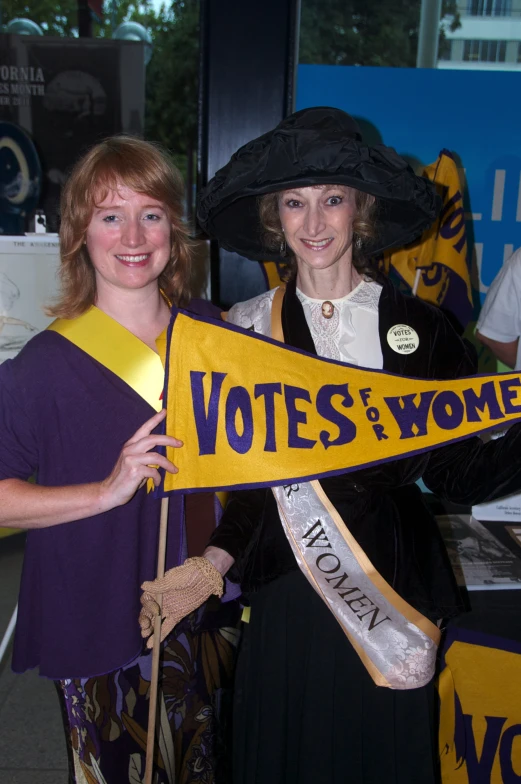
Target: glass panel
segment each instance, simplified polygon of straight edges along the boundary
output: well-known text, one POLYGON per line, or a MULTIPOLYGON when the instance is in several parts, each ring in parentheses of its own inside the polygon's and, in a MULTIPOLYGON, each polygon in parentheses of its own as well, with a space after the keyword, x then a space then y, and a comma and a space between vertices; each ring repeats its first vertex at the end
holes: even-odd
MULTIPOLYGON (((420 0, 412 0, 406 3, 399 3, 389 0, 373 0, 369 2, 347 3, 343 0, 302 0, 299 60, 301 64, 359 65, 409 67, 415 67, 417 54, 421 4, 420 0)), ((445 5, 457 12, 456 0, 446 0, 445 5)))
POLYGON ((495 0, 495 16, 507 16, 511 15, 512 11, 512 4, 511 0, 495 0))
POLYGON ((437 58, 430 64, 421 59, 422 47, 418 58, 418 50, 420 34, 421 0, 410 0, 408 4, 397 3, 392 0, 370 0, 348 3, 344 0, 302 0, 299 61, 303 64, 388 66, 395 67, 416 67, 418 63, 423 67, 489 69, 503 63, 508 70, 521 70, 517 54, 517 44, 521 42, 521 24, 518 35, 517 26, 521 17, 521 0, 442 0, 443 17, 437 28, 430 31, 430 46, 433 53, 438 43, 437 58), (509 26, 510 45, 504 40, 498 40, 497 17, 512 19, 515 23, 509 26))
MULTIPOLYGON (((137 22, 147 30, 152 40, 151 58, 146 67, 146 92, 145 127, 141 129, 145 137, 161 142, 171 151, 189 183, 193 180, 196 162, 199 37, 199 0, 168 0, 164 4, 158 0, 146 0, 140 3, 126 0, 108 0, 103 4, 100 0, 99 5, 104 11, 103 16, 92 15, 92 30, 94 38, 111 38, 114 31, 122 22, 137 22)), ((53 3, 30 0, 0 0, 1 21, 5 24, 17 16, 31 19, 42 27, 44 35, 78 37, 77 15, 78 11, 76 0, 57 0, 53 3)))
POLYGON ((452 60, 452 43, 454 42, 445 39, 440 42, 438 56, 440 60, 452 60))
POLYGON ((464 15, 466 14, 472 16, 509 16, 512 12, 512 0, 468 0, 464 8, 460 6, 460 13, 464 15))

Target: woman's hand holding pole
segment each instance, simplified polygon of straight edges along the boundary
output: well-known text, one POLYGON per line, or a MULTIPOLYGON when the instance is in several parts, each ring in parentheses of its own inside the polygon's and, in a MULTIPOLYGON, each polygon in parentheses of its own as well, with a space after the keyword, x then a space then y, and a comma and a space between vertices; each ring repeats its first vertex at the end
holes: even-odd
MULTIPOLYGON (((226 551, 219 548, 208 547, 203 557, 188 558, 181 566, 170 569, 162 578, 142 583, 143 593, 141 597, 142 608, 139 618, 142 636, 146 638, 152 634, 155 619, 161 611, 162 622, 160 638, 162 642, 180 620, 199 607, 213 594, 221 597, 223 593, 223 576, 235 561, 226 551)), ((151 636, 146 645, 151 648, 154 642, 151 636)))
POLYGON ((167 411, 164 409, 143 424, 125 444, 112 471, 108 477, 100 483, 100 496, 102 505, 108 509, 122 505, 130 500, 138 489, 150 479, 158 486, 161 480, 159 467, 163 468, 171 473, 177 473, 178 469, 169 459, 153 450, 158 446, 182 447, 183 443, 179 440, 169 436, 151 433, 165 417, 167 411))

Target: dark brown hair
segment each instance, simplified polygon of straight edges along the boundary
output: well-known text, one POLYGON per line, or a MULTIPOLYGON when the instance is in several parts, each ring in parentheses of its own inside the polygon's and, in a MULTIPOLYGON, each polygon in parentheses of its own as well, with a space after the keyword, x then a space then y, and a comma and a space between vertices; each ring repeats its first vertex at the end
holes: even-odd
MULTIPOLYGON (((376 275, 376 270, 367 259, 364 253, 364 243, 376 236, 377 228, 376 214, 377 206, 374 196, 355 189, 356 216, 353 223, 353 265, 359 273, 373 279, 376 275)), ((267 248, 276 253, 285 242, 285 237, 283 232, 279 214, 279 196, 281 192, 274 192, 259 197, 259 215, 264 234, 264 240, 267 248)), ((287 246, 286 259, 291 266, 290 277, 296 273, 296 263, 292 249, 287 246)), ((328 186, 312 186, 320 188, 328 186)))
POLYGON ((156 145, 130 136, 121 135, 108 138, 89 150, 75 165, 62 191, 61 198, 60 252, 61 258, 60 276, 61 280, 61 293, 56 304, 46 309, 49 316, 72 318, 84 312, 95 303, 96 293, 95 272, 84 241, 86 232, 94 209, 106 196, 107 192, 122 184, 134 191, 147 195, 163 204, 172 226, 172 240, 171 257, 158 280, 159 286, 167 299, 178 305, 186 304, 190 297, 190 284, 192 249, 187 228, 183 220, 183 199, 184 191, 182 177, 166 152, 156 145))

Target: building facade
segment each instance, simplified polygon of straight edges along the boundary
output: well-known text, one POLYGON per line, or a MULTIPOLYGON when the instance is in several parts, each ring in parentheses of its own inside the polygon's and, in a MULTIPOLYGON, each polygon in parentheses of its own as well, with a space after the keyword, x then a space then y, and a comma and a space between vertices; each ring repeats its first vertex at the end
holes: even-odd
POLYGON ((521 0, 459 0, 458 5, 461 25, 454 33, 449 30, 450 20, 444 20, 446 38, 440 47, 438 63, 438 68, 485 70, 521 70, 521 0))

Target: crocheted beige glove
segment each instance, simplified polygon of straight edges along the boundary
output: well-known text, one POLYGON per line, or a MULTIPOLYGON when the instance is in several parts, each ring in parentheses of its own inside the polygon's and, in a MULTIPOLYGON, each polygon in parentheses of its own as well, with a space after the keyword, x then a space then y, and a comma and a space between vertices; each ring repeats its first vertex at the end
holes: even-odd
MULTIPOLYGON (((141 587, 143 591, 141 598, 142 608, 139 617, 141 633, 144 638, 149 637, 153 632, 154 621, 159 613, 158 595, 162 593, 162 603, 161 614, 162 620, 160 641, 162 642, 179 621, 201 605, 210 595, 215 594, 220 598, 223 593, 223 577, 208 559, 201 557, 187 558, 183 565, 171 569, 160 579, 144 582, 141 587)), ((147 642, 148 649, 153 647, 153 636, 147 642)))

